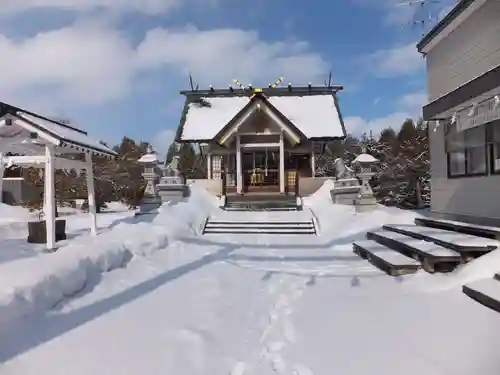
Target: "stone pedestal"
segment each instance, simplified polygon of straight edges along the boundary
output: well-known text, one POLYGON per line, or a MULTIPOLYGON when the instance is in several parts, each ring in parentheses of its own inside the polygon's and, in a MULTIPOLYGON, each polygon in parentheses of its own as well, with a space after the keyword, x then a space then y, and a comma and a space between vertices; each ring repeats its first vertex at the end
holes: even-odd
MULTIPOLYGON (((46 222, 45 220, 36 221, 28 222, 28 234, 27 243, 47 243, 46 222)), ((62 219, 56 219, 55 224, 55 238, 56 242, 61 241, 66 239, 66 220, 62 219)))
POLYGON ((372 189, 369 183, 371 177, 372 177, 373 173, 366 172, 368 173, 359 173, 359 177, 361 178, 362 182, 360 188, 359 196, 356 201, 356 212, 367 212, 375 210, 377 207, 377 202, 372 189))
POLYGON ((332 199, 333 203, 338 204, 350 205, 354 205, 358 196, 360 189, 359 181, 355 178, 346 178, 342 179, 339 179, 334 182, 334 188, 330 192, 332 199))
POLYGON ((160 199, 162 203, 168 203, 166 202, 176 203, 188 196, 189 189, 185 182, 184 178, 179 175, 174 175, 170 176, 163 176, 160 181, 156 186, 160 199))

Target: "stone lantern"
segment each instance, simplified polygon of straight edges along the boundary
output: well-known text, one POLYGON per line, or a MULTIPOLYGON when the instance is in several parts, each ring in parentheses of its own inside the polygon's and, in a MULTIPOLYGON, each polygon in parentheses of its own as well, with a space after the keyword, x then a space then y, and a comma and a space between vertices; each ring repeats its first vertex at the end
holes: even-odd
POLYGON ((144 171, 142 175, 147 183, 144 191, 144 195, 140 203, 140 214, 149 213, 156 213, 158 208, 162 203, 156 187, 156 183, 158 178, 158 165, 159 161, 156 153, 151 146, 148 146, 147 153, 140 158, 138 162, 144 165, 144 171))
POLYGON ((356 173, 356 175, 361 181, 361 188, 360 188, 355 206, 357 212, 363 212, 370 211, 376 208, 377 203, 372 189, 369 182, 375 173, 374 171, 376 163, 378 163, 378 159, 367 153, 364 149, 362 154, 356 157, 352 164, 356 173))
POLYGON ((163 203, 176 203, 178 202, 188 195, 189 190, 184 177, 179 170, 179 166, 180 156, 178 155, 179 149, 177 143, 175 146, 175 153, 172 158, 172 160, 169 164, 164 166, 162 176, 157 186, 158 193, 163 203))

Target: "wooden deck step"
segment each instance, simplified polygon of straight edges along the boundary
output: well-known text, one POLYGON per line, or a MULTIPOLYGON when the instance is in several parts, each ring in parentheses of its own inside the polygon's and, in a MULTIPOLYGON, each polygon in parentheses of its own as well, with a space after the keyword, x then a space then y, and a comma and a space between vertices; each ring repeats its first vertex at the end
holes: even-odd
POLYGON ((462 291, 468 296, 479 303, 497 312, 500 312, 500 281, 495 278, 479 280, 463 286, 462 291))
POLYGON ((443 219, 425 218, 417 218, 413 221, 418 225, 432 228, 441 229, 487 238, 500 240, 500 227, 487 226, 468 223, 457 221, 447 220, 443 219))
POLYGON ((445 248, 434 243, 414 238, 397 232, 382 230, 380 231, 372 231, 367 233, 367 238, 372 239, 377 242, 408 256, 418 260, 422 263, 424 269, 429 272, 442 271, 450 271, 463 261, 460 254, 451 249, 445 248))
POLYGON ((373 265, 392 276, 396 276, 413 273, 417 272, 421 267, 420 262, 414 259, 404 255, 384 245, 371 240, 361 240, 353 243, 353 251, 361 257, 370 261, 373 265))
POLYGON ((397 225, 390 224, 382 226, 384 229, 410 236, 414 238, 432 242, 438 245, 454 250, 463 254, 465 253, 469 255, 474 253, 478 256, 489 252, 497 248, 499 242, 495 240, 441 229, 425 227, 414 225, 397 225))

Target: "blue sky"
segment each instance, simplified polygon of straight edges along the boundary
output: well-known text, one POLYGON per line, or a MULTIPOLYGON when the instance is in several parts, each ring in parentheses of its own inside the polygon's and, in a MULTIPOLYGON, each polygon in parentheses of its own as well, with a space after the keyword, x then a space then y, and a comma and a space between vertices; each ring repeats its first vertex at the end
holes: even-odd
MULTIPOLYGON (((417 117, 426 98, 425 63, 414 46, 422 30, 408 25, 415 7, 396 6, 397 0, 318 0, 314 1, 282 0, 47 0, 41 8, 35 0, 5 0, 7 5, 0 10, 0 54, 10 57, 0 63, 3 72, 9 72, 0 86, 1 100, 49 115, 68 117, 96 138, 115 144, 124 135, 139 140, 151 141, 161 153, 167 148, 179 120, 183 100, 178 91, 189 88, 188 75, 189 70, 200 87, 225 87, 235 78, 255 86, 269 84, 281 75, 294 84, 322 84, 331 69, 334 83, 345 85, 345 91, 340 94, 341 107, 349 133, 376 131, 387 126, 397 126, 407 117, 417 117)), ((432 9, 432 15, 448 10, 452 0, 444 0, 432 9)))

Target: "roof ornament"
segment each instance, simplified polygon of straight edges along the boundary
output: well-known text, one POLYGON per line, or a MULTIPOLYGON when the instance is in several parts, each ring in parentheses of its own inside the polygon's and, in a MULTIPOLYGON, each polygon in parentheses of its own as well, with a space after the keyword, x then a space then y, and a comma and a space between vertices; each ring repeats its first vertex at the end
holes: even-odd
MULTIPOLYGON (((282 76, 278 78, 273 84, 269 85, 269 88, 275 88, 277 87, 283 82, 284 78, 283 76, 282 76)), ((255 89, 250 83, 247 87, 255 93, 264 91, 262 89, 262 88, 255 87, 255 89)), ((237 79, 233 79, 232 82, 236 84, 236 85, 240 87, 240 89, 244 90, 246 89, 244 85, 238 80, 237 79)))
POLYGON ((190 86, 192 91, 198 91, 199 87, 198 83, 197 85, 196 83, 196 88, 194 85, 192 75, 190 71, 189 76, 190 86))
POLYGON ((328 78, 328 83, 325 79, 324 83, 326 87, 331 87, 332 73, 330 70, 328 78))

